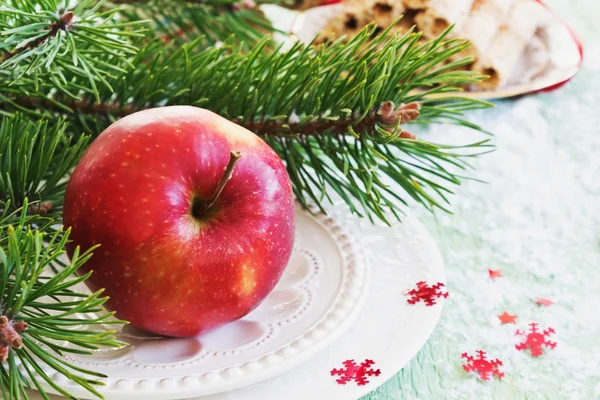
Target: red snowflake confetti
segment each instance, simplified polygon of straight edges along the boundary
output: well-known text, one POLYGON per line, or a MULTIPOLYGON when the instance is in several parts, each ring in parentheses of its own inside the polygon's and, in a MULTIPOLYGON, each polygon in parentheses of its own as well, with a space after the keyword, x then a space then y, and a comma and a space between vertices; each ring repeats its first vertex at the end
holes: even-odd
POLYGON ((374 370, 371 367, 375 364, 373 360, 366 359, 358 366, 354 360, 347 360, 343 362, 344 368, 338 369, 332 369, 330 373, 333 376, 341 376, 335 381, 343 386, 348 382, 353 380, 360 386, 369 383, 367 376, 379 376, 381 372, 380 369, 374 370))
POLYGON ((553 350, 556 346, 556 342, 548 341, 547 338, 550 335, 555 333, 554 329, 550 327, 542 332, 538 332, 538 323, 529 323, 530 331, 529 333, 519 330, 516 331, 515 336, 517 335, 526 336, 525 341, 515 346, 517 350, 529 350, 531 355, 535 357, 541 356, 543 353, 542 345, 553 350))
POLYGON ((496 270, 488 269, 489 277, 493 280, 498 277, 503 277, 503 275, 502 270, 496 270))
POLYGON ((515 315, 512 315, 505 311, 497 317, 500 319, 501 323, 501 324, 516 323, 516 318, 519 316, 515 315))
POLYGON ((553 304, 554 304, 554 302, 548 299, 544 298, 537 298, 535 301, 538 305, 549 306, 553 304))
POLYGON ((490 380, 491 378, 490 374, 500 379, 504 376, 504 373, 499 371, 499 367, 503 365, 501 361, 497 359, 493 360, 487 360, 485 351, 479 350, 475 353, 477 353, 477 359, 467 354, 468 353, 463 353, 461 357, 467 360, 467 364, 463 364, 463 369, 468 373, 472 372, 476 372, 482 380, 490 380))
POLYGON ((445 286, 444 284, 439 282, 433 286, 429 286, 425 281, 417 282, 417 289, 413 289, 407 292, 406 295, 410 295, 412 297, 406 301, 409 303, 414 304, 422 300, 427 306, 431 306, 436 304, 436 298, 442 297, 447 298, 449 294, 446 292, 442 292, 440 289, 445 286))

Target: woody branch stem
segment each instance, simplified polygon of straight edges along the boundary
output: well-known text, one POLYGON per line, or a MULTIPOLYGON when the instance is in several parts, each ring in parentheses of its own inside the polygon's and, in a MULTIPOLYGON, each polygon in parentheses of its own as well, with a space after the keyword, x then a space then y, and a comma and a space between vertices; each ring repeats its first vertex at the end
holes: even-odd
POLYGON ((51 24, 48 28, 48 33, 31 42, 24 46, 14 50, 11 52, 5 52, 2 56, 1 63, 27 50, 38 47, 44 43, 49 39, 57 35, 58 32, 62 30, 67 30, 71 26, 74 16, 73 11, 69 11, 64 13, 59 20, 51 24))
MULTIPOLYGON (((316 136, 328 133, 340 135, 347 134, 350 126, 357 132, 372 132, 376 124, 383 126, 388 131, 393 131, 398 124, 405 124, 416 120, 420 114, 421 103, 413 102, 396 107, 394 103, 390 101, 382 102, 380 107, 372 109, 365 118, 357 122, 356 118, 339 119, 335 120, 327 119, 318 119, 303 123, 294 123, 287 121, 245 120, 233 119, 232 122, 239 124, 259 136, 269 136, 284 135, 288 132, 295 135, 306 136, 316 136)), ((84 100, 80 101, 72 101, 64 103, 69 109, 82 114, 92 114, 100 116, 110 115, 122 117, 144 109, 129 105, 122 105, 111 103, 96 103, 84 100)), ((18 104, 27 108, 46 108, 53 111, 61 111, 54 102, 45 99, 29 97, 21 97, 14 100, 18 104)), ((416 138, 410 133, 404 130, 399 137, 410 139, 416 138)))

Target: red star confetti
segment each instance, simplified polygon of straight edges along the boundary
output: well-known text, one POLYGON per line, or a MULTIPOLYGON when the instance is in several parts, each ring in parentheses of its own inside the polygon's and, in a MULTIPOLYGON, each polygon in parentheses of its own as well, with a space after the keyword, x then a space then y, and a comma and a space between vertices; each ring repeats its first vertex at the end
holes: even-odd
POLYGON ((499 371, 499 367, 503 365, 501 361, 497 359, 493 360, 487 360, 486 353, 481 350, 476 351, 477 358, 471 356, 464 352, 461 357, 467 360, 467 363, 463 365, 463 369, 468 373, 472 372, 476 372, 482 380, 490 380, 492 375, 500 379, 504 376, 504 373, 499 371))
POLYGON ((538 298, 534 300, 538 305, 543 306, 549 306, 553 304, 554 304, 554 302, 548 299, 544 298, 538 298))
POLYGON ((367 377, 372 376, 379 376, 381 372, 380 369, 374 370, 371 367, 376 363, 372 360, 367 359, 358 366, 354 360, 347 360, 343 362, 344 368, 338 369, 332 369, 330 373, 333 376, 341 376, 335 381, 339 384, 344 385, 348 382, 354 380, 358 386, 366 385, 369 382, 367 377))
POLYGON ((489 277, 493 280, 494 280, 498 277, 503 277, 503 275, 502 270, 496 270, 488 269, 489 277))
POLYGON ((529 350, 532 357, 540 357, 543 353, 543 346, 550 349, 554 349, 557 346, 556 342, 548 341, 547 338, 550 335, 555 333, 554 329, 550 327, 542 332, 538 332, 538 323, 529 323, 529 333, 519 330, 516 331, 515 335, 525 336, 525 341, 515 346, 517 350, 529 350))
POLYGON ((497 317, 500 319, 502 325, 506 324, 511 323, 515 324, 516 322, 517 315, 512 315, 505 311, 497 317))
POLYGON ((427 306, 431 306, 436 304, 436 298, 442 297, 447 298, 449 294, 446 292, 442 292, 441 288, 445 286, 443 283, 438 282, 437 284, 430 286, 424 281, 422 281, 417 283, 417 288, 410 290, 405 294, 412 297, 406 301, 409 303, 414 304, 422 300, 427 306))

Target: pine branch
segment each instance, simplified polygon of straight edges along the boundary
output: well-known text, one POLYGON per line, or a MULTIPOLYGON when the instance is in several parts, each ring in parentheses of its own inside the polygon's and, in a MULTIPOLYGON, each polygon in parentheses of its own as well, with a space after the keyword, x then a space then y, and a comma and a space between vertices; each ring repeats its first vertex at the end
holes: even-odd
MULTIPOLYGON (((401 38, 381 38, 364 47, 372 28, 348 44, 337 42, 330 46, 314 48, 298 44, 288 51, 280 50, 272 54, 263 51, 267 41, 263 41, 249 54, 231 44, 225 44, 219 48, 203 48, 200 39, 180 47, 166 46, 158 40, 146 45, 130 63, 134 66, 110 81, 115 90, 104 89, 100 92, 101 102, 95 102, 93 98, 85 97, 72 101, 61 96, 7 96, 5 108, 24 106, 40 106, 63 111, 123 116, 134 110, 170 104, 189 104, 208 107, 238 122, 250 121, 254 124, 276 120, 285 128, 285 121, 293 112, 297 115, 311 116, 310 121, 353 118, 362 120, 378 103, 391 100, 397 103, 419 101, 425 103, 422 112, 427 119, 461 115, 453 111, 489 107, 488 103, 460 98, 460 86, 479 81, 482 77, 469 72, 451 70, 469 62, 469 59, 453 63, 442 70, 432 72, 432 68, 466 47, 466 43, 458 40, 432 42, 421 45, 414 45, 418 35, 411 34, 401 38), (446 104, 442 107, 429 107, 441 101, 431 95, 445 95, 446 104), (376 48, 385 43, 383 50, 376 48), (398 51, 399 56, 390 61, 398 51), (367 68, 372 63, 376 68, 367 68), (376 95, 372 102, 368 99, 376 95)), ((457 124, 466 122, 456 119, 457 124)), ((307 122, 302 120, 298 127, 307 122)))
POLYGON ((252 0, 225 0, 193 1, 151 0, 129 1, 125 0, 119 4, 124 5, 123 16, 128 20, 150 20, 155 37, 166 43, 174 42, 180 45, 203 36, 203 45, 213 45, 230 39, 248 46, 257 43, 268 33, 275 32, 273 26, 255 5, 267 2, 263 0, 256 2, 252 0))
POLYGON ((63 359, 64 354, 90 354, 94 350, 107 347, 117 347, 123 344, 114 339, 114 332, 103 329, 101 325, 119 322, 112 319, 112 313, 103 312, 102 305, 107 299, 100 297, 101 292, 85 295, 73 291, 74 286, 87 279, 88 274, 78 278, 74 272, 91 257, 91 249, 80 255, 77 249, 71 259, 55 276, 46 275, 46 268, 65 255, 64 247, 68 240, 69 232, 58 231, 52 234, 46 234, 39 230, 34 230, 24 223, 26 217, 24 212, 18 225, 7 225, 5 219, 0 219, 0 268, 0 361, 0 385, 4 399, 27 399, 25 389, 34 386, 44 398, 48 399, 45 387, 50 387, 66 397, 73 398, 70 394, 60 387, 46 371, 49 367, 98 397, 102 397, 95 387, 103 384, 94 378, 104 375, 71 365, 63 359), (98 318, 92 319, 82 316, 88 313, 100 313, 98 318), (19 371, 20 364, 23 372, 19 371))
POLYGON ((76 164, 83 152, 88 142, 88 137, 82 134, 76 140, 66 134, 67 122, 63 119, 49 125, 48 121, 34 121, 17 114, 11 117, 3 118, 0 122, 0 210, 11 211, 23 206, 26 198, 39 200, 29 207, 29 213, 53 216, 60 219, 63 197, 67 182, 66 175, 76 164))
MULTIPOLYGON (((194 4, 216 6, 230 6, 239 5, 233 8, 250 8, 254 7, 259 4, 271 4, 288 3, 288 0, 279 0, 281 1, 273 0, 274 1, 268 0, 176 0, 178 3, 183 4, 185 3, 194 4)), ((117 4, 142 4, 148 2, 152 0, 110 0, 110 3, 117 4)))
MULTIPOLYGON (((425 149, 426 144, 410 147, 419 150, 410 154, 424 165, 401 165, 389 160, 374 144, 383 143, 389 148, 406 148, 395 143, 409 136, 398 129, 391 129, 375 117, 381 103, 422 103, 421 116, 415 123, 449 122, 474 127, 460 117, 465 110, 487 107, 488 104, 458 97, 456 93, 461 85, 476 82, 482 78, 469 72, 454 70, 470 60, 455 61, 442 68, 438 67, 467 46, 463 41, 439 39, 419 45, 419 35, 410 33, 402 37, 391 37, 388 33, 372 40, 373 26, 348 43, 341 41, 318 47, 297 44, 288 50, 265 51, 269 39, 263 40, 248 53, 231 41, 220 47, 204 47, 202 38, 180 46, 166 46, 160 40, 144 44, 135 58, 126 61, 133 67, 123 66, 124 72, 111 79, 108 86, 98 89, 95 99, 84 94, 73 100, 60 95, 26 96, 6 96, 5 104, 17 109, 27 102, 43 106, 34 112, 42 113, 46 104, 51 117, 58 110, 74 116, 71 120, 88 132, 97 133, 117 118, 134 110, 172 104, 190 104, 209 108, 261 134, 282 156, 293 179, 298 199, 305 205, 311 199, 319 204, 326 198, 327 188, 334 188, 358 214, 357 203, 365 215, 374 214, 385 220, 383 209, 395 210, 405 199, 390 191, 380 180, 386 175, 404 188, 410 196, 427 207, 445 207, 438 201, 447 202, 446 188, 431 178, 441 178, 453 184, 457 182, 452 174, 448 174, 443 163, 464 167, 459 153, 444 154, 449 150, 441 146, 425 149), (431 97, 441 95, 447 95, 443 106, 431 97)), ((389 155, 394 159, 401 154, 389 155)))
POLYGON ((392 36, 386 33, 372 40, 375 27, 371 26, 349 42, 339 41, 316 47, 298 44, 287 50, 264 51, 270 39, 263 40, 249 52, 233 41, 218 47, 204 47, 202 38, 180 46, 166 44, 157 40, 142 46, 126 71, 110 80, 110 87, 98 90, 99 101, 85 94, 76 100, 65 99, 60 94, 49 96, 12 97, 5 105, 12 106, 29 102, 36 105, 35 114, 66 115, 81 130, 96 134, 113 121, 135 110, 167 105, 186 104, 208 108, 260 134, 278 153, 287 165, 298 200, 305 206, 311 201, 321 206, 332 188, 356 214, 387 220, 386 209, 395 215, 407 199, 391 188, 388 182, 395 182, 414 200, 428 208, 438 207, 447 210, 449 186, 461 182, 448 168, 466 168, 468 157, 488 150, 486 140, 455 148, 415 141, 399 127, 382 122, 378 114, 381 104, 421 103, 420 116, 413 124, 452 123, 479 129, 461 117, 464 111, 489 107, 488 103, 459 97, 461 85, 477 82, 483 78, 471 72, 455 70, 471 60, 455 61, 439 67, 468 45, 463 41, 439 39, 421 44, 419 35, 411 32, 403 36, 392 36))
POLYGON ((13 57, 26 51, 31 50, 41 45, 51 38, 56 36, 59 31, 65 31, 69 28, 72 21, 74 15, 72 11, 68 11, 61 16, 58 20, 49 25, 47 29, 49 32, 33 40, 21 47, 16 49, 11 52, 5 52, 2 56, 0 62, 3 62, 13 57))
MULTIPOLYGON (((185 3, 197 5, 205 5, 213 7, 226 7, 227 10, 238 11, 242 9, 250 9, 262 4, 289 5, 293 4, 293 0, 174 0, 179 4, 185 4, 185 3)), ((120 5, 125 4, 138 5, 150 2, 154 0, 108 0, 113 4, 120 5)))
POLYGON ((94 4, 93 0, 83 0, 72 10, 61 10, 57 1, 51 0, 40 3, 29 0, 19 1, 18 9, 7 4, 0 7, 0 28, 3 38, 0 47, 2 58, 0 64, 0 85, 5 87, 8 92, 12 90, 18 92, 21 86, 30 84, 37 93, 40 85, 47 85, 51 83, 54 89, 76 98, 79 92, 97 94, 97 85, 108 85, 106 78, 124 70, 115 64, 115 60, 122 60, 128 55, 135 54, 136 48, 130 44, 127 38, 141 35, 140 31, 131 28, 142 22, 136 21, 118 23, 114 18, 119 9, 97 12, 103 3, 94 4))
MULTIPOLYGON (((380 106, 373 108, 364 119, 356 123, 356 119, 333 119, 313 120, 303 124, 299 122, 283 121, 260 121, 233 119, 232 121, 244 127, 259 136, 280 135, 282 131, 288 130, 299 136, 321 135, 325 132, 334 135, 346 135, 349 128, 353 126, 356 131, 361 131, 371 129, 378 125, 393 127, 401 122, 404 124, 412 122, 417 119, 419 115, 420 103, 414 102, 407 105, 403 104, 395 110, 383 112, 390 107, 395 107, 393 102, 385 102, 380 106)), ((89 115, 94 115, 105 118, 110 116, 123 117, 142 110, 131 105, 122 106, 116 103, 96 103, 83 101, 71 101, 63 103, 71 112, 89 115)), ((30 97, 23 97, 15 100, 17 104, 26 108, 51 110, 55 112, 64 112, 64 108, 49 100, 30 97)), ((415 138, 403 130, 401 137, 406 138, 415 138)))
MULTIPOLYGON (((352 118, 340 119, 330 117, 326 119, 322 116, 302 124, 297 116, 294 120, 290 117, 287 122, 275 120, 260 121, 246 120, 232 120, 259 136, 282 135, 277 132, 289 131, 298 136, 319 136, 325 133, 329 135, 348 135, 350 128, 356 132, 369 132, 380 126, 386 128, 392 134, 400 123, 407 124, 417 119, 420 114, 421 103, 416 102, 403 104, 396 108, 393 102, 387 101, 372 109, 361 120, 356 116, 352 118)), ((409 139, 415 139, 414 135, 402 130, 399 135, 400 138, 409 139)))
MULTIPOLYGON (((53 219, 48 217, 37 212, 30 212, 31 209, 39 208, 39 202, 29 202, 26 198, 23 203, 23 207, 19 208, 12 207, 9 200, 4 202, 2 209, 0 209, 0 232, 6 232, 9 226, 22 226, 33 227, 43 232, 50 229, 54 221, 53 219), (22 212, 22 210, 27 210, 27 212, 22 212)), ((7 248, 8 237, 4 237, 0 236, 0 248, 7 248)))

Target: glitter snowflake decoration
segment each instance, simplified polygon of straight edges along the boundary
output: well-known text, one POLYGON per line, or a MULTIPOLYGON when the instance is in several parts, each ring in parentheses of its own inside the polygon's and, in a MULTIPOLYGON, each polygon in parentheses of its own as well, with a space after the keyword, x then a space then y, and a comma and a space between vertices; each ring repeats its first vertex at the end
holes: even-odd
POLYGON ((354 380, 358 386, 369 384, 367 377, 372 376, 379 376, 381 372, 379 369, 373 370, 371 367, 375 364, 373 360, 367 359, 358 366, 354 360, 347 360, 343 362, 344 368, 338 369, 332 369, 330 373, 333 376, 341 376, 335 381, 338 383, 344 385, 348 382, 354 380))
POLYGON ((525 336, 525 341, 515 346, 517 350, 529 350, 531 355, 535 357, 541 356, 544 352, 542 347, 553 349, 556 347, 557 343, 547 340, 548 336, 555 333, 554 329, 550 327, 542 332, 538 332, 538 323, 529 324, 530 329, 529 333, 519 330, 516 331, 515 335, 525 336))
POLYGON ((501 361, 497 359, 493 360, 487 360, 485 351, 477 350, 477 358, 476 358, 465 353, 462 354, 462 358, 467 359, 467 364, 463 364, 463 368, 467 373, 476 372, 482 380, 490 380, 492 375, 500 379, 504 376, 504 373, 499 371, 499 367, 503 365, 501 361))
POLYGON ((442 292, 441 289, 445 285, 439 282, 433 286, 429 286, 425 281, 417 282, 417 288, 409 291, 405 294, 412 297, 406 301, 409 303, 414 304, 422 300, 427 306, 431 306, 436 304, 436 299, 441 297, 448 298, 448 292, 442 292))

